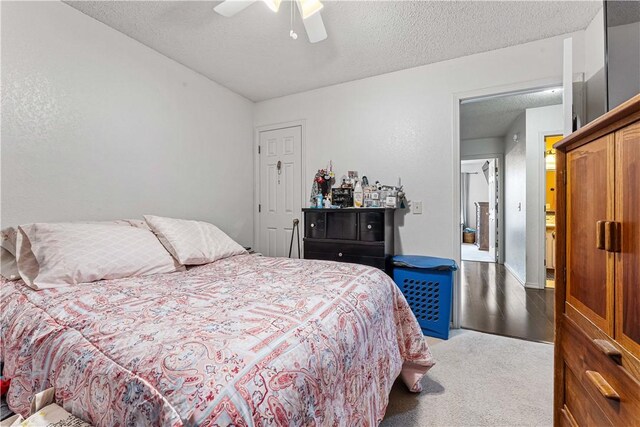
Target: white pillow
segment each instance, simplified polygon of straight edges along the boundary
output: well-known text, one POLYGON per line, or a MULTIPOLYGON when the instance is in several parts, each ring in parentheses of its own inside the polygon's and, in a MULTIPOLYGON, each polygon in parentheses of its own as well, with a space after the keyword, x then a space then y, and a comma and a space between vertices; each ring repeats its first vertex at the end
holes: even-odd
POLYGON ((167 218, 148 215, 143 216, 150 227, 165 247, 182 265, 196 265, 208 263, 235 255, 245 254, 246 250, 214 225, 205 222, 167 218))
POLYGON ((40 289, 103 280, 172 272, 184 270, 161 245, 150 230, 131 226, 125 226, 115 223, 37 223, 19 227, 16 245, 18 270, 25 283, 35 289, 40 289))
POLYGON ((6 250, 11 254, 15 256, 16 254, 16 247, 17 229, 14 227, 7 227, 7 228, 0 230, 0 246, 6 250))
POLYGON ((0 275, 10 281, 16 280, 20 279, 20 275, 18 270, 15 256, 3 247, 0 247, 0 275))
POLYGON ((9 280, 18 280, 20 277, 17 267, 15 254, 16 248, 15 249, 17 232, 16 228, 11 227, 0 230, 0 275, 9 280))

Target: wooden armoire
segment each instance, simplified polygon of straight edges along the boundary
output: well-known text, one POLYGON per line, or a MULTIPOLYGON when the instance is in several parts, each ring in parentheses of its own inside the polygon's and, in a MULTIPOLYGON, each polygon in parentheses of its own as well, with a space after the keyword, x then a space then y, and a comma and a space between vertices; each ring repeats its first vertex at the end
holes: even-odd
POLYGON ((557 144, 557 207, 555 371, 554 424, 558 426, 640 426, 640 94, 585 127, 565 138, 557 144))

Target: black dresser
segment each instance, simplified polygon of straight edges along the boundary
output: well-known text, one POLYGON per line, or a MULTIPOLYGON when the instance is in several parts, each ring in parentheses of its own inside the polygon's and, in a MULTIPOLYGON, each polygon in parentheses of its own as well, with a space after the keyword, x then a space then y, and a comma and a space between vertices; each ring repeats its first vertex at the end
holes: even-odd
POLYGON ((356 263, 372 266, 385 270, 388 274, 392 274, 391 259, 394 254, 394 215, 395 209, 377 208, 357 208, 327 209, 305 208, 304 213, 304 258, 356 263))

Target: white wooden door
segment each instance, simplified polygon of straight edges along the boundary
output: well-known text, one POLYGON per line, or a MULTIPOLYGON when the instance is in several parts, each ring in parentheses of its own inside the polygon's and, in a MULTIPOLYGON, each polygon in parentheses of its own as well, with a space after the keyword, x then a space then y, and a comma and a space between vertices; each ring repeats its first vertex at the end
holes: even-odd
MULTIPOLYGON (((296 126, 259 132, 260 185, 259 218, 259 236, 258 251, 266 256, 281 257, 287 257, 293 229, 293 219, 300 219, 302 203, 301 144, 302 135, 301 126, 296 126)), ((292 253, 292 257, 297 257, 297 241, 298 237, 296 232, 292 253)))
POLYGON ((489 254, 495 262, 496 259, 497 240, 498 210, 498 180, 496 170, 496 159, 489 160, 488 184, 489 216, 489 254))

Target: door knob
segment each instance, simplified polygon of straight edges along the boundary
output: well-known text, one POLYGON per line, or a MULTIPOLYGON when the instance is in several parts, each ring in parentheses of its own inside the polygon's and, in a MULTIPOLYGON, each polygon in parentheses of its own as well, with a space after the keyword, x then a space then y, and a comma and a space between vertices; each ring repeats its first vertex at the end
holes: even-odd
POLYGON ((368 224, 370 225, 367 225, 367 229, 372 229, 372 225, 368 224))
POLYGON ((310 225, 311 228, 314 228, 315 226, 314 222, 313 224, 312 222, 310 225))
POLYGON ((338 256, 341 257, 344 255, 340 252, 339 254, 338 252, 338 256))

